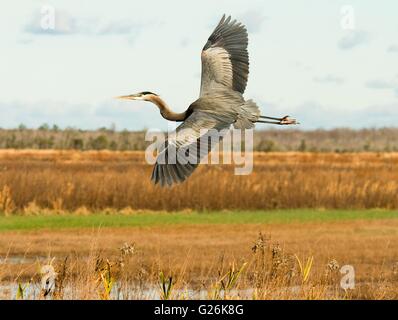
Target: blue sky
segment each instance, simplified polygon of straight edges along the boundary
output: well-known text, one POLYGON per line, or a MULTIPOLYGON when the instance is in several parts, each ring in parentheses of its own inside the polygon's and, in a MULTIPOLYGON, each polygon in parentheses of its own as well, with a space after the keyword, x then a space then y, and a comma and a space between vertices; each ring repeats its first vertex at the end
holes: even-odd
POLYGON ((301 120, 301 129, 344 127, 372 127, 397 126, 398 115, 398 2, 393 0, 375 1, 282 0, 278 1, 136 1, 126 0, 104 1, 78 0, 36 1, 3 1, 0 16, 0 111, 0 127, 11 128, 23 123, 33 128, 45 123, 89 129, 113 125, 118 129, 167 128, 167 122, 161 118, 156 107, 151 104, 137 101, 131 102, 113 100, 113 96, 148 90, 159 93, 175 111, 182 111, 198 98, 200 82, 200 51, 223 13, 230 14, 249 28, 250 75, 245 97, 254 99, 265 115, 280 116, 288 114, 301 120), (48 4, 55 9, 55 30, 46 30, 41 27, 43 17, 42 8, 48 4), (347 28, 341 24, 348 17, 345 5, 355 23, 347 28))

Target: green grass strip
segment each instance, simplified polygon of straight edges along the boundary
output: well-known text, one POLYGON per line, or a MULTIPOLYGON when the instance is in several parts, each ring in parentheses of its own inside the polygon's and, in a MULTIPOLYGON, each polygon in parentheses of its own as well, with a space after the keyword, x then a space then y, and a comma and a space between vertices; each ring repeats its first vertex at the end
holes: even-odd
POLYGON ((259 224, 304 222, 322 222, 348 220, 385 219, 393 219, 398 218, 398 211, 378 210, 324 210, 302 209, 300 210, 251 211, 214 212, 172 213, 142 213, 134 215, 105 215, 100 212, 82 216, 77 215, 23 216, 16 215, 6 217, 0 216, 0 231, 54 229, 83 228, 112 227, 140 227, 163 226, 213 224, 259 224))

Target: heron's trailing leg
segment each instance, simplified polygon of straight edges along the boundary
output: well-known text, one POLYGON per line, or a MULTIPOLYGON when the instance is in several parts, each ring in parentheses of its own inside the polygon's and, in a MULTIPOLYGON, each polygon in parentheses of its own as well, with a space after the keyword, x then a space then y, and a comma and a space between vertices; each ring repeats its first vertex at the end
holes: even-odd
POLYGON ((261 123, 265 123, 281 125, 288 125, 299 124, 296 119, 291 118, 288 116, 284 116, 286 117, 278 118, 265 116, 261 116, 258 118, 265 119, 276 120, 274 121, 267 121, 259 120, 255 122, 261 123))

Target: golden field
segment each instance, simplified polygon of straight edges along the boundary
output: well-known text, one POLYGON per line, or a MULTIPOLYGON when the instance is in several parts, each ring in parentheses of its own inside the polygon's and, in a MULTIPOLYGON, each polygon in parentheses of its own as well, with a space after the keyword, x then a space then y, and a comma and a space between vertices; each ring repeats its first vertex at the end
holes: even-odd
POLYGON ((197 298, 224 299, 398 299, 398 219, 386 219, 261 224, 257 223, 186 225, 169 225, 158 227, 105 228, 45 229, 29 231, 11 231, 0 233, 0 257, 4 258, 0 266, 0 298, 9 299, 21 298, 16 288, 19 284, 24 290, 25 299, 144 299, 158 298, 183 299, 197 298), (51 264, 57 272, 56 291, 45 297, 41 288, 41 267, 51 264), (352 265, 355 271, 355 288, 344 290, 339 286, 343 275, 339 272, 343 265, 352 265), (170 276, 172 285, 169 294, 164 297, 163 282, 167 282, 170 276), (132 251, 125 250, 125 243, 131 245, 132 251), (161 279, 162 273, 167 280, 161 279))
POLYGON ((398 153, 254 153, 254 172, 247 176, 235 176, 231 165, 202 165, 186 183, 170 188, 154 187, 150 181, 152 167, 144 162, 144 152, 2 150, 0 154, 0 299, 185 299, 198 298, 221 299, 398 299, 398 153), (344 264, 355 267, 355 288, 343 290, 340 284, 343 275, 339 272, 344 264), (56 271, 55 289, 49 293, 42 290, 43 267, 49 265, 56 271))
POLYGON ((356 209, 375 208, 398 209, 398 153, 255 153, 253 174, 243 176, 234 176, 234 167, 230 165, 201 165, 186 183, 169 188, 163 188, 152 185, 150 179, 152 166, 145 163, 144 152, 74 151, 2 150, 0 154, 0 212, 7 214, 17 212, 34 213, 39 207, 61 211, 118 209, 135 210, 159 210, 174 211, 187 209, 200 210, 213 210, 319 208, 356 209))

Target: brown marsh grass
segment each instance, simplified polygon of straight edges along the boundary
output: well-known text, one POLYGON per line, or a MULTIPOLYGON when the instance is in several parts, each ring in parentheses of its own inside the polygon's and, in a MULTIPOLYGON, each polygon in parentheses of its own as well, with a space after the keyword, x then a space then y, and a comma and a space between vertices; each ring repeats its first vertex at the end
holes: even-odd
POLYGON ((152 185, 150 181, 152 166, 145 163, 144 152, 81 151, 25 150, 1 150, 0 155, 0 212, 4 214, 21 213, 34 213, 43 208, 68 211, 77 210, 83 212, 106 209, 151 210, 164 210, 171 211, 189 209, 202 210, 311 208, 338 208, 352 209, 375 208, 398 209, 398 153, 254 153, 254 173, 244 176, 234 175, 234 167, 230 165, 201 165, 186 183, 170 188, 162 188, 152 185))
MULTIPOLYGON (((398 227, 396 219, 371 219, 321 222, 258 224, 179 225, 153 227, 18 231, 0 232, 0 299, 123 299, 146 299, 153 298, 176 299, 202 298, 221 299, 398 299, 398 227), (41 289, 41 268, 45 265, 52 265, 56 272, 55 289, 47 294, 41 289), (343 290, 340 286, 340 267, 351 264, 355 269, 355 289, 343 290)), ((201 166, 185 184, 165 189, 151 185, 149 178, 153 167, 145 163, 143 152, 2 150, 0 154, 0 214, 35 214, 69 212, 84 214, 106 210, 110 212, 134 212, 138 210, 204 210, 243 209, 326 208, 362 209, 367 208, 398 209, 398 153, 254 153, 254 172, 247 176, 234 176, 232 166, 201 166)))
POLYGON ((24 299, 41 299, 46 298, 61 299, 146 299, 155 298, 188 299, 197 297, 215 299, 398 299, 398 273, 397 220, 376 220, 356 220, 321 223, 317 222, 264 225, 247 224, 231 225, 193 225, 145 228, 109 228, 93 230, 48 230, 0 233, 0 254, 3 258, 10 253, 34 260, 14 262, 5 258, 0 265, 0 298, 14 299, 18 291, 14 288, 19 284, 25 289, 24 299), (41 266, 51 264, 57 273, 55 289, 45 298, 41 290, 41 266), (355 272, 355 288, 344 290, 339 286, 342 276, 340 270, 343 265, 353 265, 355 272), (309 266, 305 277, 300 264, 309 266))

